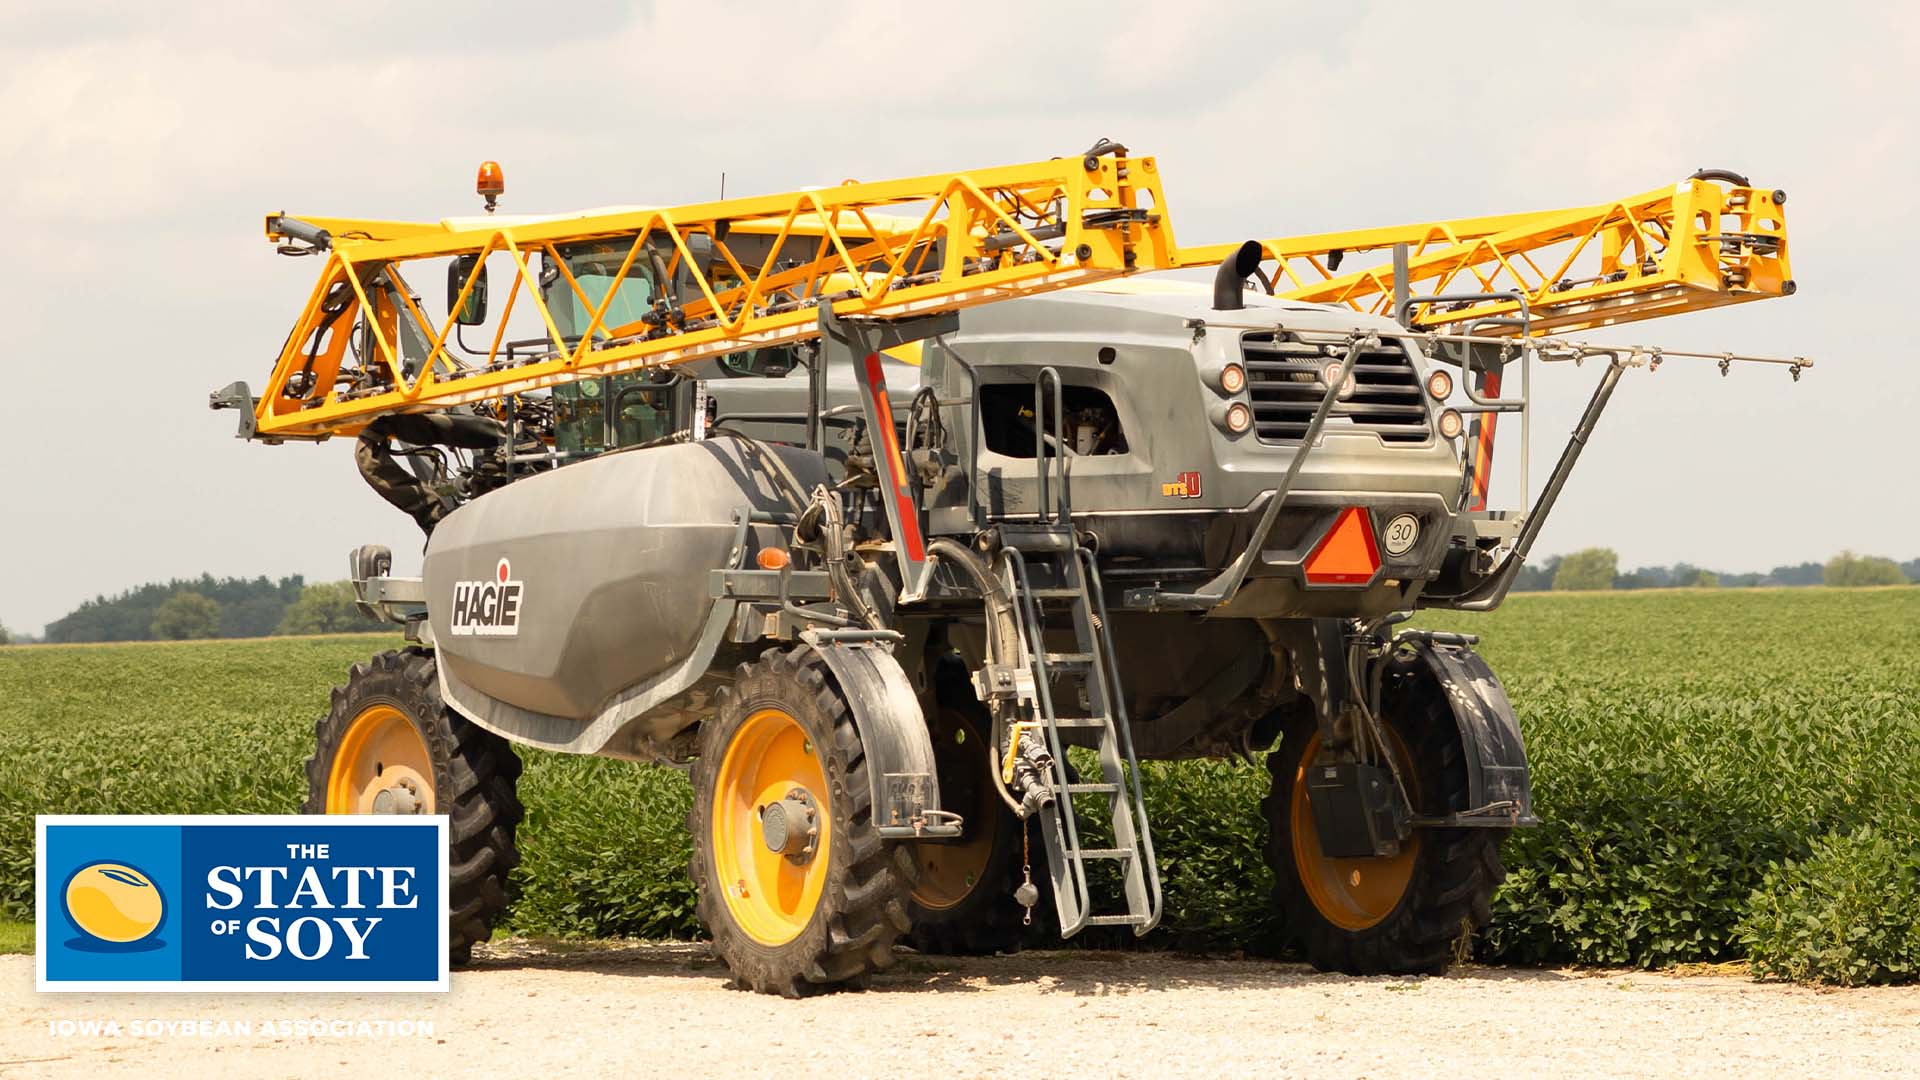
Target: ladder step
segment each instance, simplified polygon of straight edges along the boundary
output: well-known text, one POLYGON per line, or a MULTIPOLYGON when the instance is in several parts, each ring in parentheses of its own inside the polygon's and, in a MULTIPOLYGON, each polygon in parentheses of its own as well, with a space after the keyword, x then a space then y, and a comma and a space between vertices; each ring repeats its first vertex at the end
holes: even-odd
POLYGON ((1029 663, 1034 683, 1024 689, 1020 703, 1054 749, 1099 742, 1101 766, 1085 779, 1069 779, 1064 762, 1054 766, 1043 783, 1053 798, 1044 833, 1062 926, 1125 926, 1140 934, 1159 922, 1161 904, 1159 874, 1139 790, 1138 763, 1124 739, 1125 709, 1113 647, 1097 617, 1103 609, 1088 555, 1075 544, 1065 528, 1044 537, 1047 543, 1074 545, 1055 548, 1036 545, 1032 564, 1042 575, 1034 582, 1018 556, 998 564, 1013 586, 1024 590, 1018 616, 1023 658, 1029 663), (1093 715, 1052 717, 1052 697, 1044 683, 1078 691, 1076 704, 1066 706, 1093 715), (1080 847, 1078 834, 1111 818, 1112 831, 1104 842, 1128 847, 1080 847), (1110 877, 1120 877, 1125 903, 1097 903, 1093 893, 1107 891, 1110 877), (1049 622, 1070 609, 1074 621, 1071 636, 1049 622), (1113 864, 1119 874, 1096 873, 1088 867, 1095 859, 1113 864), (1045 570, 1037 551, 1059 556, 1045 570), (1066 734, 1071 729, 1095 732, 1092 736, 1066 734), (1125 914, 1092 914, 1100 908, 1125 914))

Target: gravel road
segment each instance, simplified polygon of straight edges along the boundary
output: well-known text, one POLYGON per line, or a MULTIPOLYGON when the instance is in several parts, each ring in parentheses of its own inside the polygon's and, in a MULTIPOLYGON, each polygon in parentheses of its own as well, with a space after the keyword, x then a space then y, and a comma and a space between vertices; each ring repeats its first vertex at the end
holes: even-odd
POLYGON ((135 1075, 147 1078, 524 1076, 965 1077, 989 1075, 1210 1076, 1740 1076, 1920 1075, 1920 987, 1825 992, 1751 982, 1739 976, 1468 968, 1443 977, 1358 979, 1316 974, 1298 965, 1146 954, 1041 951, 976 961, 907 956, 868 993, 786 1002, 727 989, 723 970, 695 944, 599 944, 562 946, 508 945, 455 977, 447 995, 36 995, 30 957, 0 957, 0 1077, 135 1075), (82 1027, 112 1021, 120 1034, 85 1034, 82 1027))

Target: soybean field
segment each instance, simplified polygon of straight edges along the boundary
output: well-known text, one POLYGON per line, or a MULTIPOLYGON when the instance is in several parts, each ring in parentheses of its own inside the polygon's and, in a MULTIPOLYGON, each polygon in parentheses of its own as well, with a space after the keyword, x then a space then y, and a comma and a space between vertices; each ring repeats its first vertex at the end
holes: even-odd
MULTIPOLYGON (((1471 948, 1485 962, 1643 965, 1744 960, 1758 977, 1849 984, 1920 980, 1920 588, 1644 592, 1518 596, 1493 615, 1424 617, 1423 624, 1476 633, 1524 720, 1542 827, 1513 834, 1502 851, 1510 875, 1496 898, 1496 920, 1471 948)), ((35 813, 285 813, 299 809, 314 723, 349 664, 401 642, 385 635, 185 643, 0 647, 0 920, 31 918, 35 813)), ((684 829, 689 784, 672 769, 525 752, 523 858, 509 930, 534 935, 684 938, 696 935, 684 829)), ((1270 952, 1277 937, 1261 856, 1265 770, 1257 761, 1149 764, 1146 786, 1168 893, 1163 929, 1147 942, 1205 951, 1270 952)))

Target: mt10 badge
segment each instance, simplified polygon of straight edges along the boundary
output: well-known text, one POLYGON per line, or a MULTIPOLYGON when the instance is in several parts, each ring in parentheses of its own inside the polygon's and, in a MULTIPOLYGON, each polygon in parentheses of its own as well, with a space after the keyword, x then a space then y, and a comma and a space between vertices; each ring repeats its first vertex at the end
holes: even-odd
POLYGON ((517 636, 524 590, 523 583, 512 578, 509 561, 503 557, 497 564, 495 579, 455 582, 451 618, 451 632, 458 636, 517 636))
POLYGON ((1161 483, 1162 497, 1177 498, 1199 498, 1201 494, 1201 474, 1197 471, 1186 471, 1180 473, 1174 481, 1161 483))

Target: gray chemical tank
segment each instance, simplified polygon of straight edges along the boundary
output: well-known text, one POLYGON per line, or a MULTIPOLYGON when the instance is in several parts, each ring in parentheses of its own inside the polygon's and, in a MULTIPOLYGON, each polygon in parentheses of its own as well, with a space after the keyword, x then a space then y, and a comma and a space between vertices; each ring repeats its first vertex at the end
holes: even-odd
POLYGON ((578 744, 588 726, 622 695, 676 668, 697 653, 713 606, 708 593, 709 571, 753 559, 754 540, 734 554, 742 510, 797 513, 825 474, 819 454, 718 436, 707 441, 619 451, 516 482, 459 508, 437 525, 425 554, 423 577, 445 691, 471 712, 494 726, 552 745, 578 744))

